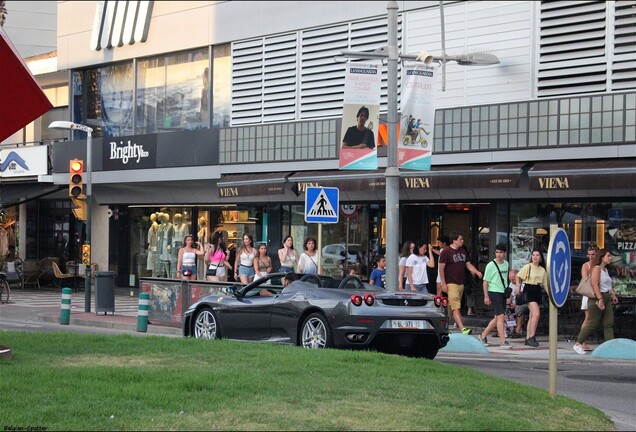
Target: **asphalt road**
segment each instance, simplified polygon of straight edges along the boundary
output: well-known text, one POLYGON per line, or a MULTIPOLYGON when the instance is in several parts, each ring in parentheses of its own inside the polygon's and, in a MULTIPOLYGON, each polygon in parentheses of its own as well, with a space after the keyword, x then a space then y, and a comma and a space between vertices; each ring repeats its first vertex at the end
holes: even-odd
MULTIPOLYGON (((608 415, 614 421, 617 431, 636 431, 636 364, 632 362, 610 361, 612 362, 582 361, 559 361, 557 375, 557 394, 569 397, 599 409, 608 415)), ((452 356, 438 356, 436 360, 445 363, 466 366, 494 376, 537 387, 549 392, 548 371, 548 362, 543 360, 533 360, 525 359, 513 360, 496 358, 492 359, 476 358, 456 354, 452 356)))

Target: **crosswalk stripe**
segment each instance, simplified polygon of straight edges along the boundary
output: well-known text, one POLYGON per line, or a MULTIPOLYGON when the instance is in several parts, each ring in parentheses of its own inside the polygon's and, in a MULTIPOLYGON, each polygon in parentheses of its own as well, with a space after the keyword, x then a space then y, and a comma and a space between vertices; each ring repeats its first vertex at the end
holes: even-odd
MULTIPOLYGON (((13 304, 17 306, 37 308, 48 307, 60 307, 62 298, 62 294, 53 292, 38 292, 32 291, 12 290, 10 296, 9 305, 13 304)), ((138 298, 122 295, 115 295, 115 312, 119 314, 128 313, 136 314, 138 307, 138 298)), ((80 293, 73 293, 71 297, 71 310, 83 309, 85 304, 85 295, 81 291, 80 293)), ((91 294, 91 305, 93 311, 95 307, 95 293, 91 294)))

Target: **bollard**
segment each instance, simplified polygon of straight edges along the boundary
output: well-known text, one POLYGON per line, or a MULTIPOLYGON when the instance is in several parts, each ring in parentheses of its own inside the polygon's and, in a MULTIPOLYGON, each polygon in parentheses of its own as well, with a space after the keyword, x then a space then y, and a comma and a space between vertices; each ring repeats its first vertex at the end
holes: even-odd
POLYGON ((72 290, 71 288, 62 288, 62 296, 60 316, 60 324, 65 325, 69 325, 70 321, 71 298, 72 290))
POLYGON ((138 313, 137 332, 147 332, 148 321, 149 305, 149 293, 140 293, 140 296, 138 309, 138 313))

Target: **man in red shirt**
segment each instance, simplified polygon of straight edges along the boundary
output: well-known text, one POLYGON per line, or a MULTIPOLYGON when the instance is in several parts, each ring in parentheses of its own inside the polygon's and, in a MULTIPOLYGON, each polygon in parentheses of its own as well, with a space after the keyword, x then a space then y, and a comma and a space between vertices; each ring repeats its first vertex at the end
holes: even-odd
POLYGON ((454 231, 449 234, 450 246, 445 248, 440 254, 439 261, 439 271, 441 282, 442 292, 448 293, 449 305, 453 314, 453 318, 463 333, 468 335, 472 333, 471 329, 464 327, 460 310, 465 281, 465 269, 468 269, 472 275, 482 278, 482 273, 477 270, 469 260, 466 252, 461 248, 464 242, 463 234, 454 231))

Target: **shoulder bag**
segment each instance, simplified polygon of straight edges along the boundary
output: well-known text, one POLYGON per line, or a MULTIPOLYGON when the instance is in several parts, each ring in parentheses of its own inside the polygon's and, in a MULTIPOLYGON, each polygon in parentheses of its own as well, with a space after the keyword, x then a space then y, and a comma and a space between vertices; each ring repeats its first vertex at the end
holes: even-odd
MULTIPOLYGON (((528 303, 528 296, 524 286, 525 284, 522 282, 520 289, 520 293, 516 298, 516 305, 523 305, 528 303)), ((532 265, 528 263, 529 267, 528 278, 529 279, 531 273, 532 265)))
POLYGON ((581 295, 587 297, 594 299, 596 298, 596 296, 591 283, 591 271, 587 277, 583 278, 580 282, 578 286, 575 290, 576 293, 581 295))
POLYGON ((511 296, 512 292, 512 288, 506 285, 504 281, 504 279, 498 266, 498 265, 495 260, 491 261, 494 263, 498 271, 499 276, 502 283, 502 287, 504 287, 504 298, 508 298, 511 296))

